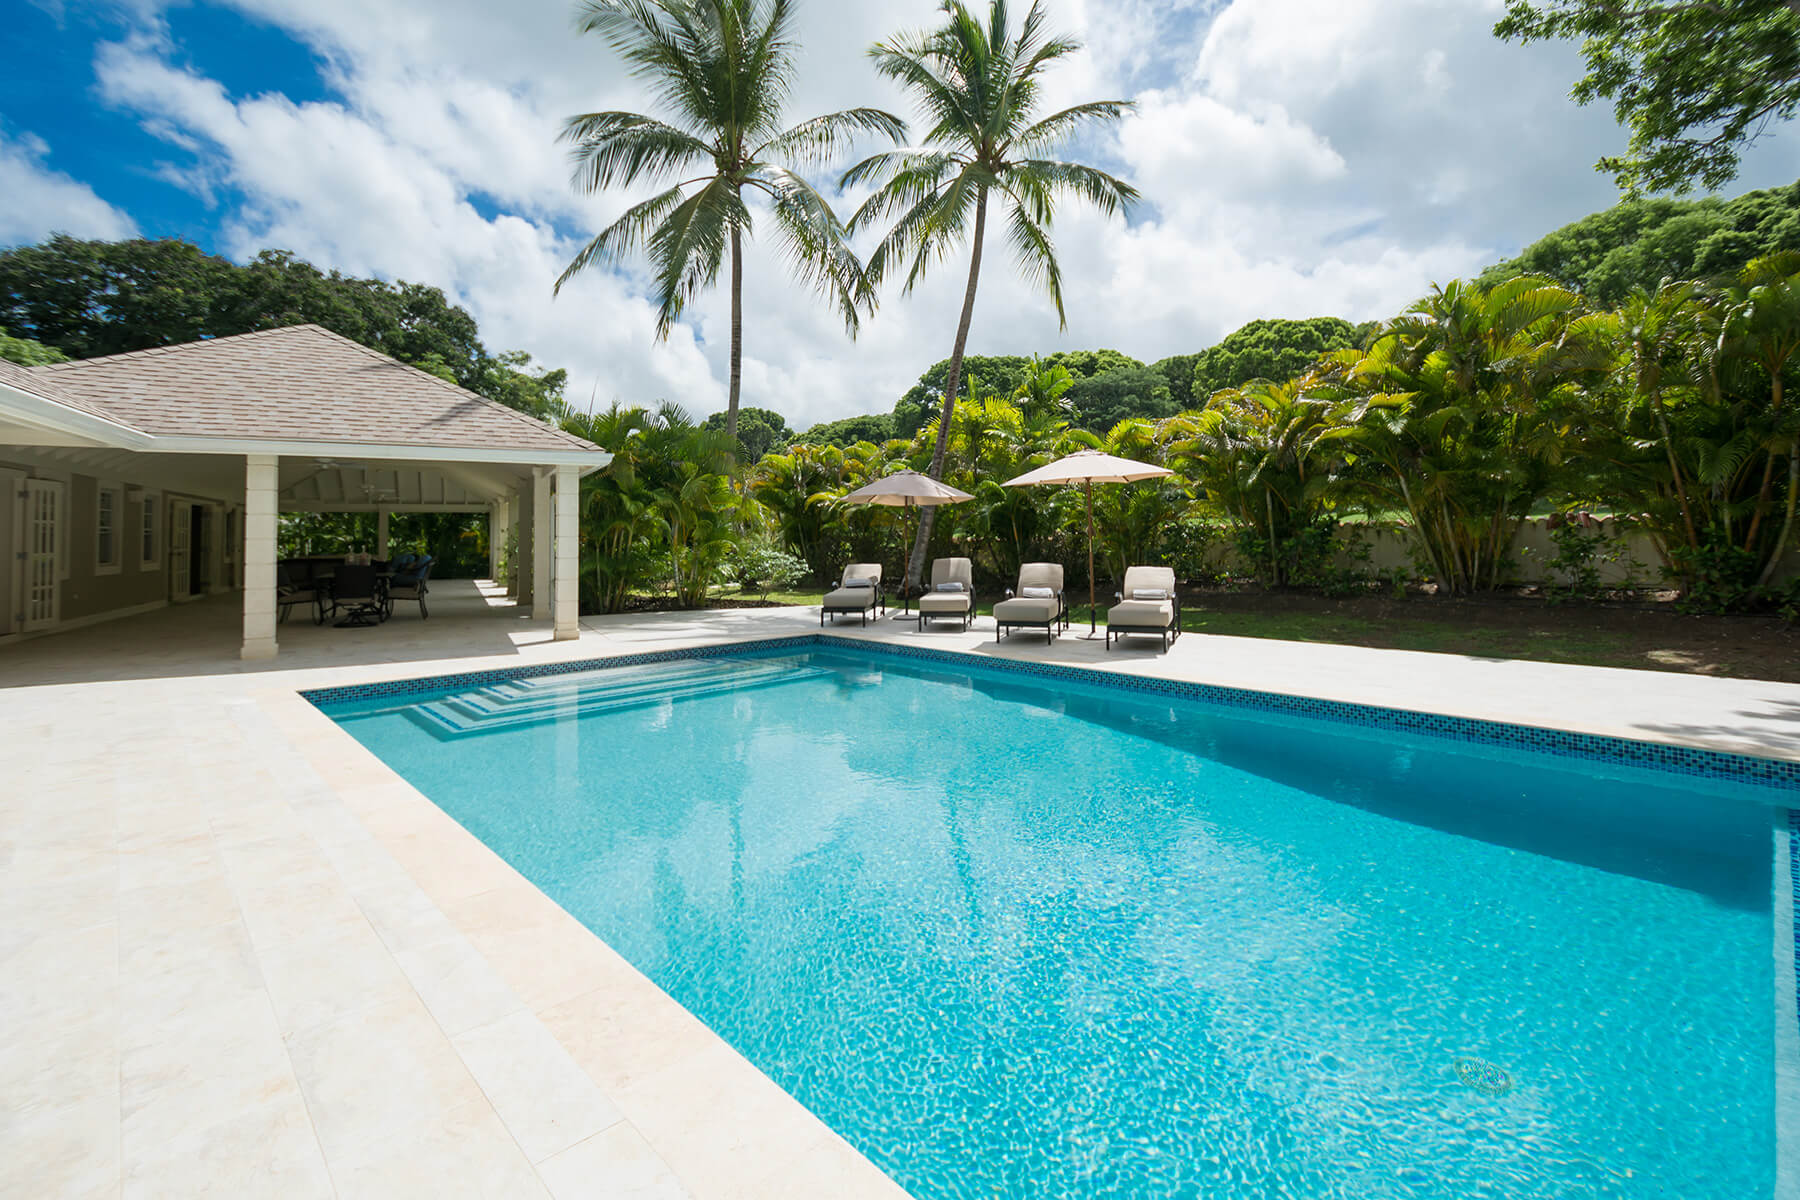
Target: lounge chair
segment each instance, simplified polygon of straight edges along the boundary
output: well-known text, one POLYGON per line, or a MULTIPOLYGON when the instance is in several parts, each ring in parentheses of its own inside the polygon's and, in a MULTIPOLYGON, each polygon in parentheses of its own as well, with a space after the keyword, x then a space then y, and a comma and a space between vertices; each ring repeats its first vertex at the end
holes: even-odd
POLYGON ((972 562, 967 557, 938 558, 932 562, 930 589, 920 594, 918 609, 918 627, 921 633, 930 619, 958 619, 966 632, 971 622, 974 606, 972 562))
POLYGON ((1155 635, 1162 639, 1164 652, 1180 634, 1180 605, 1174 570, 1167 567, 1135 566, 1127 569, 1117 603, 1109 609, 1107 616, 1107 650, 1116 639, 1132 634, 1155 635))
POLYGON ((413 562, 406 568, 397 572, 389 581, 384 598, 385 614, 391 617, 395 600, 416 600, 419 604, 421 619, 429 618, 426 600, 428 579, 434 560, 431 556, 426 556, 413 562))
POLYGON ((1068 608, 1064 591, 1064 572, 1061 565, 1049 563, 1028 563, 1021 566, 1016 596, 1013 589, 1008 589, 1004 600, 995 605, 993 612, 995 618, 998 642, 1011 628, 1044 628, 1048 642, 1053 642, 1058 625, 1065 630, 1068 625, 1068 608))
POLYGON ((860 616, 865 626, 870 612, 886 610, 880 587, 882 568, 880 564, 854 563, 845 567, 839 587, 825 596, 821 606, 821 627, 825 624, 827 618, 842 614, 860 616))
POLYGON ((311 573, 303 563, 298 569, 287 563, 277 563, 277 589, 278 623, 285 622, 291 609, 301 605, 310 605, 314 611, 314 624, 323 624, 327 598, 322 586, 311 578, 311 573))

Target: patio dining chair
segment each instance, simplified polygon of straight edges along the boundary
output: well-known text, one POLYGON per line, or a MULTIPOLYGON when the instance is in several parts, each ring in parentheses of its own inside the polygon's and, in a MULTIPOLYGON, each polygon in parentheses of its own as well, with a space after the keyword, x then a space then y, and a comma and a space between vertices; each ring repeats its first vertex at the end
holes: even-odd
POLYGON ((331 616, 342 612, 343 618, 336 623, 338 627, 361 627, 380 623, 386 616, 384 589, 376 567, 368 564, 346 563, 336 568, 330 584, 331 616))
POLYGON ((311 578, 310 571, 303 566, 299 570, 287 563, 277 563, 277 589, 278 623, 285 622, 291 609, 301 605, 310 605, 313 609, 315 625, 324 623, 327 598, 321 586, 311 578))
POLYGON ((426 600, 429 577, 434 560, 430 555, 415 560, 404 572, 397 572, 388 582, 384 598, 385 614, 391 617, 395 600, 417 600, 422 620, 429 616, 426 600))

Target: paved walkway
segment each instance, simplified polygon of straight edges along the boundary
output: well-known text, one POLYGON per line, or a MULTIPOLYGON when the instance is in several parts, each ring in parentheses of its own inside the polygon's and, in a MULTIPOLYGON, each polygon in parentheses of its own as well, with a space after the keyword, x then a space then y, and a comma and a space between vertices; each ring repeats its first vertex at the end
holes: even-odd
MULTIPOLYGON (((441 584, 428 623, 407 612, 370 631, 282 625, 282 656, 270 664, 237 660, 237 606, 225 597, 0 649, 0 1094, 0 1196, 448 1196, 851 1197, 901 1194, 879 1171, 516 873, 296 695, 299 688, 816 631, 816 609, 733 611, 589 619, 579 642, 563 642, 488 591, 441 584)), ((990 626, 966 634, 883 620, 842 634, 1470 715, 1800 758, 1800 686, 1189 635, 1167 656, 1064 637, 1050 647, 1021 634, 996 647, 990 626)))

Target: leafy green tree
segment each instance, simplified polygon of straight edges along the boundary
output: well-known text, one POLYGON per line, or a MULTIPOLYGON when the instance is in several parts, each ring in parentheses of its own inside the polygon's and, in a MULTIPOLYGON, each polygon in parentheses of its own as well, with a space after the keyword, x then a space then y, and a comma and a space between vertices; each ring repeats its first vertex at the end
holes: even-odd
MULTIPOLYGON (((921 375, 918 382, 903 395, 893 408, 893 436, 910 438, 942 411, 951 360, 945 359, 934 364, 921 375)), ((1018 355, 990 356, 969 355, 960 362, 959 373, 965 383, 968 376, 978 376, 997 392, 1010 393, 1024 381, 1032 368, 1032 358, 1018 355)))
POLYGON ((1262 379, 1213 393, 1203 411, 1184 413, 1173 421, 1172 463, 1195 480, 1209 501, 1235 529, 1240 554, 1268 587, 1304 582, 1321 555, 1331 553, 1330 531, 1334 521, 1328 502, 1341 486, 1330 471, 1331 452, 1323 437, 1330 427, 1331 401, 1306 392, 1301 381, 1272 382, 1262 379))
POLYGON ((1570 93, 1582 105, 1600 99, 1612 100, 1617 120, 1632 131, 1626 154, 1602 157, 1596 168, 1614 173, 1621 187, 1635 193, 1720 188, 1737 176, 1742 148, 1762 134, 1769 124, 1792 117, 1800 103, 1800 6, 1784 0, 1509 0, 1505 16, 1494 26, 1497 37, 1524 42, 1550 38, 1580 40, 1588 69, 1570 93))
POLYGON ((1535 504, 1550 490, 1569 447, 1583 388, 1601 383, 1613 361, 1607 315, 1585 313, 1579 295, 1538 277, 1520 277, 1486 290, 1457 281, 1444 286, 1387 325, 1367 351, 1339 350, 1326 363, 1348 387, 1343 393, 1321 383, 1310 393, 1341 401, 1321 439, 1373 469, 1363 476, 1371 508, 1406 511, 1417 548, 1444 594, 1495 588, 1505 581, 1518 528, 1535 504))
POLYGON ((1280 319, 1259 319, 1246 324, 1194 358, 1191 391, 1192 402, 1203 406, 1214 391, 1237 387, 1256 379, 1280 383, 1304 374, 1315 365, 1322 354, 1359 345, 1358 328, 1339 318, 1322 317, 1302 320, 1280 319))
MULTIPOLYGON (((1193 389, 1195 368, 1199 353, 1169 356, 1149 365, 1163 374, 1169 388, 1170 396, 1179 411, 1197 407, 1193 389)), ((1203 404, 1206 397, 1200 397, 1198 403, 1203 404)))
POLYGON ((896 436, 894 419, 891 415, 878 413, 852 417, 816 424, 791 440, 814 444, 846 447, 859 442, 884 442, 896 436))
POLYGON ((35 340, 10 336, 0 327, 0 359, 28 367, 66 361, 68 357, 58 350, 35 340))
MULTIPOLYGON (((739 409, 737 430, 738 462, 746 464, 754 463, 772 450, 784 447, 795 440, 795 434, 781 415, 772 410, 752 406, 739 409)), ((707 429, 725 432, 727 425, 727 413, 720 412, 709 415, 702 424, 707 429)))
POLYGON ((180 240, 83 241, 58 234, 44 243, 0 251, 0 324, 73 358, 88 358, 310 322, 520 410, 553 419, 559 413, 565 377, 561 371, 533 371, 523 353, 489 354, 472 316, 434 287, 328 274, 284 251, 266 250, 242 266, 180 240))
POLYGON ((1755 583, 1767 587, 1790 542, 1800 490, 1800 411, 1787 402, 1783 377, 1800 351, 1800 252, 1788 252, 1756 260, 1746 266, 1725 293, 1722 347, 1763 372, 1769 391, 1765 438, 1760 450, 1764 467, 1742 548, 1760 558, 1763 564, 1755 583), (1766 518, 1772 517, 1776 503, 1775 482, 1778 463, 1785 458, 1785 503, 1781 505, 1779 529, 1770 546, 1758 541, 1766 518))
POLYGON ((1549 233, 1513 258, 1489 268, 1476 281, 1485 288, 1519 274, 1540 274, 1581 292, 1592 304, 1619 305, 1634 291, 1654 292, 1663 280, 1688 281, 1733 275, 1752 259, 1782 250, 1800 249, 1800 184, 1749 192, 1726 202, 1713 196, 1691 201, 1661 198, 1625 201, 1549 233))
POLYGON ((1080 427, 1098 433, 1107 431, 1128 417, 1158 420, 1172 415, 1180 409, 1172 396, 1163 373, 1152 367, 1138 365, 1117 368, 1074 381, 1067 396, 1074 411, 1074 420, 1080 427))
POLYGON ((1077 381, 1066 367, 1059 363, 1046 362, 1033 357, 1025 377, 1012 391, 1012 398, 1027 415, 1041 415, 1066 421, 1075 409, 1073 403, 1066 395, 1077 381))
POLYGON ((1051 365, 1061 365, 1078 378, 1089 378, 1114 370, 1140 367, 1145 365, 1138 360, 1116 350, 1103 348, 1095 350, 1058 351, 1048 356, 1046 361, 1051 365))
POLYGON ((557 280, 557 289, 586 267, 643 246, 654 270, 658 336, 666 337, 694 296, 714 283, 728 254, 730 275, 731 335, 726 435, 736 439, 741 384, 743 239, 753 231, 746 190, 767 200, 780 247, 801 282, 832 297, 852 335, 873 299, 832 207, 793 167, 830 158, 863 132, 903 138, 903 121, 878 109, 858 108, 816 117, 783 130, 783 106, 795 83, 793 19, 789 0, 585 0, 577 20, 579 31, 601 35, 660 99, 667 119, 621 111, 586 113, 567 120, 562 137, 575 146, 575 185, 585 193, 679 180, 631 208, 587 244, 557 280))
MULTIPOLYGON (((903 271, 906 291, 966 237, 971 249, 964 297, 946 378, 938 436, 928 473, 941 477, 977 289, 991 196, 1004 207, 1008 241, 1023 272, 1047 292, 1066 328, 1061 273, 1049 232, 1057 198, 1071 195, 1111 215, 1136 201, 1136 189, 1104 172, 1083 164, 1040 157, 1085 127, 1119 119, 1132 105, 1126 101, 1088 101, 1038 119, 1037 106, 1043 70, 1080 49, 1077 40, 1050 35, 1041 3, 1033 2, 1016 32, 1010 28, 1005 0, 991 0, 985 24, 959 0, 945 0, 943 24, 932 30, 900 34, 870 48, 878 71, 910 91, 929 116, 925 147, 887 151, 860 162, 843 175, 843 185, 874 184, 877 189, 850 221, 852 230, 893 222, 867 261, 871 286, 903 271)), ((909 588, 919 580, 937 512, 925 509, 904 578, 909 588)))

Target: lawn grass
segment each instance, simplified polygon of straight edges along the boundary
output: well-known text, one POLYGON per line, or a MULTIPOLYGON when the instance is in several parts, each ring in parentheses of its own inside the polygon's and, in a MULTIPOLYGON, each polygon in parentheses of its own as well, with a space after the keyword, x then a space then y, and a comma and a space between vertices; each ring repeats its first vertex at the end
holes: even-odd
MULTIPOLYGON (((1220 636, 1274 639, 1593 666, 1656 670, 1800 682, 1800 629, 1769 618, 1694 616, 1678 613, 1671 605, 1552 604, 1502 599, 1444 602, 1422 597, 1392 598, 1374 594, 1338 599, 1291 593, 1205 593, 1183 596, 1183 631, 1220 636)), ((769 602, 817 607, 826 589, 814 588, 770 593, 769 602)), ((1071 627, 1087 624, 1087 607, 1082 596, 1070 612, 1071 627)), ((977 604, 977 615, 990 616, 995 596, 977 604)), ((1100 601, 1098 615, 1104 619, 1107 601, 1100 601)))

